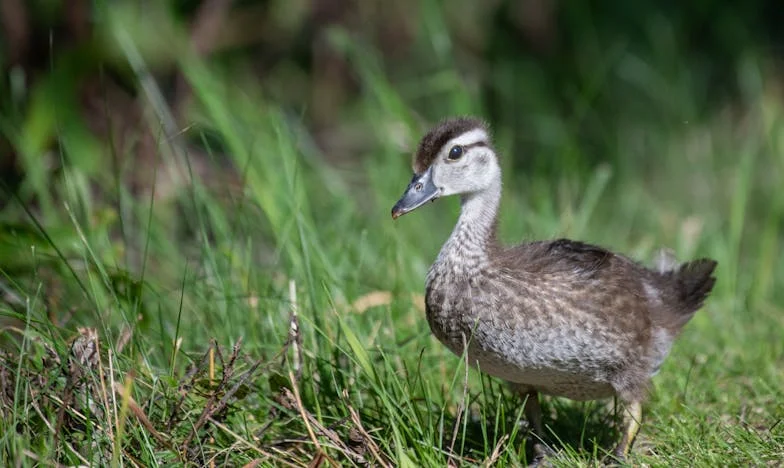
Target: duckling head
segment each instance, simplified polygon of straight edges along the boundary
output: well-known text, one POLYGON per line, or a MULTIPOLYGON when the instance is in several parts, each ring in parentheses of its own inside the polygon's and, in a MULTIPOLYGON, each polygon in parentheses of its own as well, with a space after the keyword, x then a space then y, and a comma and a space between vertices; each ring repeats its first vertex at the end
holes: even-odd
POLYGON ((428 202, 450 195, 459 195, 467 197, 480 193, 500 184, 500 169, 495 152, 492 147, 487 125, 481 120, 469 116, 444 120, 427 133, 420 142, 413 164, 414 174, 405 192, 392 209, 392 217, 395 219, 418 208, 428 202))

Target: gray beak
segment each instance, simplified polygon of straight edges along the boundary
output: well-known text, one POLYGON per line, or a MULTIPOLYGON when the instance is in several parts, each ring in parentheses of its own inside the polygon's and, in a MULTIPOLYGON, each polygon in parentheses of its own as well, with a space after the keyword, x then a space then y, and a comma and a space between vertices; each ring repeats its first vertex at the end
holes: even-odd
POLYGON ((433 201, 438 198, 440 191, 433 183, 432 170, 432 166, 420 175, 414 175, 405 192, 392 209, 391 213, 393 220, 405 214, 414 210, 429 201, 433 201))

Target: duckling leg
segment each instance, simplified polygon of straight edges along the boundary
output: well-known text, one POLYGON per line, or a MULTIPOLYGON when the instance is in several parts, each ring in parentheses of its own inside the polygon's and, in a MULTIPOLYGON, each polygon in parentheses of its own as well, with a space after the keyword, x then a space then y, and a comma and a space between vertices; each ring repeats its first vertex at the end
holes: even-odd
POLYGON ((538 392, 535 390, 528 390, 525 394, 526 402, 525 400, 524 412, 528 421, 531 425, 533 435, 530 439, 533 443, 533 453, 534 457, 533 462, 528 466, 535 466, 541 463, 549 453, 549 451, 542 441, 544 434, 542 419, 542 412, 539 400, 538 392))
POLYGON ((530 426, 531 432, 528 442, 532 444, 533 460, 528 466, 538 466, 544 461, 547 456, 553 453, 542 441, 545 433, 544 432, 542 421, 542 412, 539 400, 538 392, 533 388, 523 384, 508 382, 513 391, 521 397, 525 399, 524 412, 526 418, 530 426))
POLYGON ((640 401, 632 401, 625 405, 624 411, 623 422, 624 432, 621 440, 613 451, 613 456, 620 460, 625 459, 640 427, 640 423, 642 418, 642 406, 640 401))

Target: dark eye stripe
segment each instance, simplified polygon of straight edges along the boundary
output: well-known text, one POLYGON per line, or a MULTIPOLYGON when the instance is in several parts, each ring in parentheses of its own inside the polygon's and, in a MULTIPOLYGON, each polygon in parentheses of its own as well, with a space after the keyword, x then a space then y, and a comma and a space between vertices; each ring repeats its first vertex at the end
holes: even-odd
MULTIPOLYGON (((456 145, 456 146, 460 146, 462 149, 460 157, 461 156, 468 150, 472 148, 481 147, 488 147, 488 144, 484 141, 478 141, 473 143, 464 145, 456 145)), ((450 148, 450 153, 448 153, 448 157, 450 160, 449 155, 452 150, 450 148)), ((455 148, 455 146, 454 146, 451 148, 455 148)))
POLYGON ((466 149, 477 147, 486 147, 488 146, 486 142, 484 141, 479 141, 477 142, 465 145, 463 145, 463 148, 466 149))
POLYGON ((468 144, 464 145, 455 145, 451 147, 447 154, 446 159, 447 162, 454 162, 460 160, 466 152, 473 148, 480 147, 489 147, 488 143, 484 140, 480 140, 473 143, 468 144))

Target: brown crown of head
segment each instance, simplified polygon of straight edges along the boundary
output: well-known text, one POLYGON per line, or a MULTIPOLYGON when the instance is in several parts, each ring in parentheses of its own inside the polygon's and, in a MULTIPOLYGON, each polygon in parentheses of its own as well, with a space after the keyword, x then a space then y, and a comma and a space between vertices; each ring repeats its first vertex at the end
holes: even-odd
POLYGON ((420 142, 414 159, 413 166, 414 172, 419 175, 426 170, 435 160, 439 152, 448 141, 462 134, 475 129, 482 129, 488 132, 488 127, 484 121, 473 117, 460 117, 443 120, 424 136, 420 142))

